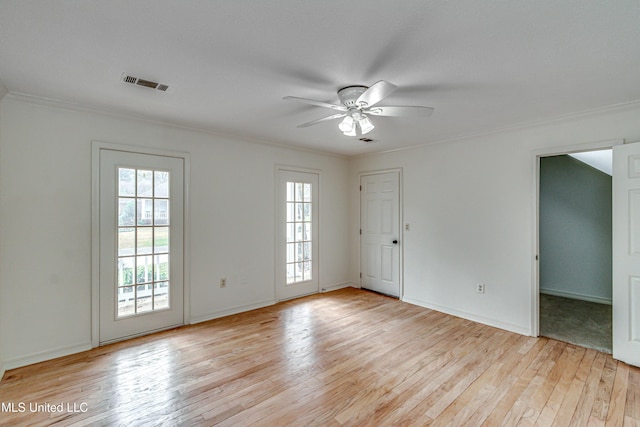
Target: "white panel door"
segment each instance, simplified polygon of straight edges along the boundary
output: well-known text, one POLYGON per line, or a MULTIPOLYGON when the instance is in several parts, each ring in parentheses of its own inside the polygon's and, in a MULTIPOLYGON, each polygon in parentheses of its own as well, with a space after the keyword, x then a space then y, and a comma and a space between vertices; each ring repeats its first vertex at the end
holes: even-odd
POLYGON ((100 213, 99 218, 99 343, 110 342, 183 324, 184 299, 183 290, 184 160, 180 158, 133 153, 106 149, 100 149, 99 196, 100 213))
POLYGON ((400 231, 399 172, 390 172, 381 174, 365 175, 361 177, 361 287, 396 297, 400 297, 400 231))
POLYGON ((636 366, 640 366, 640 143, 615 146, 613 150, 613 277, 613 354, 614 358, 636 366))
POLYGON ((319 292, 318 232, 319 194, 319 174, 285 170, 277 170, 277 206, 276 213, 277 217, 276 260, 276 298, 280 301, 319 292))

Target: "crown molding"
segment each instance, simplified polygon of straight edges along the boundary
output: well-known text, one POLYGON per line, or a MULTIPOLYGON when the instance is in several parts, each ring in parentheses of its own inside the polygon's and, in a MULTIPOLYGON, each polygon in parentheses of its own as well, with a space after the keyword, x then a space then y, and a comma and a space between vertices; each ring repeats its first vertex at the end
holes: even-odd
POLYGON ((539 120, 524 122, 496 128, 462 134, 457 136, 437 138, 429 142, 391 149, 359 154, 349 155, 303 147, 299 147, 256 138, 242 137, 215 129, 181 124, 174 122, 155 119, 143 115, 127 114, 109 109, 89 106, 7 90, 0 79, 0 99, 6 98, 28 103, 75 112, 86 112, 173 128, 198 132, 209 135, 244 141, 249 143, 343 159, 356 159, 391 153, 416 149, 428 146, 462 141, 475 138, 551 125, 562 122, 618 111, 640 108, 640 99, 628 102, 606 106, 539 120))
POLYGON ((475 132, 470 132, 454 137, 439 139, 424 143, 393 149, 361 154, 350 156, 351 159, 356 159, 369 157, 381 154, 385 154, 416 149, 428 146, 462 141, 491 135, 523 130, 527 130, 582 118, 613 112, 640 108, 640 100, 633 101, 606 106, 574 113, 565 114, 557 117, 519 123, 492 129, 475 132))
POLYGON ((32 95, 24 93, 9 91, 6 96, 8 99, 31 104, 74 112, 83 112, 107 116, 115 118, 128 120, 168 127, 171 128, 192 131, 214 136, 236 140, 259 145, 302 152, 336 158, 344 159, 348 159, 349 156, 337 153, 304 147, 299 147, 256 138, 244 137, 210 128, 186 125, 175 122, 160 120, 137 114, 127 114, 109 109, 83 105, 60 100, 32 95))

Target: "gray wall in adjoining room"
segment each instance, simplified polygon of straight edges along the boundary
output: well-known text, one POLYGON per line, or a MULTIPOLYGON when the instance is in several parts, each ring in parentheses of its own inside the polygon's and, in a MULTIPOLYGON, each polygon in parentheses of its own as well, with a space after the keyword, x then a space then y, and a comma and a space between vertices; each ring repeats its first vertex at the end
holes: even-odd
POLYGON ((567 155, 540 158, 539 236, 540 240, 540 292, 599 302, 611 303, 612 287, 612 177, 567 155))

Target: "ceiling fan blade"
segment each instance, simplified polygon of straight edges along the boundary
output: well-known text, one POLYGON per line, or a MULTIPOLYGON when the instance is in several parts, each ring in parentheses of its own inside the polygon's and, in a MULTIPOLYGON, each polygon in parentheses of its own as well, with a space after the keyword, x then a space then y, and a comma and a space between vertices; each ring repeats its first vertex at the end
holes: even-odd
POLYGON ((376 107, 364 109, 363 112, 369 114, 379 116, 385 116, 398 117, 402 116, 407 117, 423 117, 430 116, 433 112, 435 108, 420 106, 374 106, 376 107))
POLYGON ((298 128, 302 128, 311 126, 322 122, 331 120, 341 118, 346 116, 346 113, 338 113, 340 114, 336 114, 319 119, 308 122, 302 124, 297 126, 298 128))
POLYGON ((328 108, 340 111, 347 111, 346 107, 341 105, 331 104, 325 102, 312 100, 304 98, 289 96, 287 96, 282 99, 289 100, 317 106, 328 108))
POLYGON ((370 107, 381 101, 383 99, 388 96, 398 88, 394 85, 386 81, 382 80, 377 82, 360 95, 356 101, 356 105, 363 105, 367 107, 370 107))

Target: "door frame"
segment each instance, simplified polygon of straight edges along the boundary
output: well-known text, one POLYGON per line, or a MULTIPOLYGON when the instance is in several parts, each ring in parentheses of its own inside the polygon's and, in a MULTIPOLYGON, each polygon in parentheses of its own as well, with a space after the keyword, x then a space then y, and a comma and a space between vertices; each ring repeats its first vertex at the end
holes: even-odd
POLYGON ((184 163, 184 191, 183 207, 184 211, 183 236, 183 264, 184 268, 183 275, 183 324, 188 324, 190 317, 190 153, 160 149, 97 141, 92 141, 91 219, 91 343, 94 348, 100 346, 99 339, 100 321, 99 317, 100 309, 100 284, 99 280, 100 258, 100 150, 110 150, 138 154, 171 157, 182 159, 184 163))
MULTIPOLYGON (((376 175, 395 172, 398 173, 399 208, 398 225, 400 244, 399 251, 399 292, 398 299, 403 302, 404 294, 404 230, 405 232, 403 210, 404 205, 403 194, 403 167, 392 168, 376 170, 364 171, 358 173, 358 185, 360 186, 364 176, 376 175)), ((362 279, 361 275, 362 269, 361 257, 362 251, 361 235, 358 235, 358 244, 357 249, 358 261, 358 268, 360 275, 357 286, 362 287, 362 279)), ((359 228, 362 229, 362 205, 361 192, 358 190, 358 218, 359 228)))
POLYGON ((540 323, 539 322, 539 297, 540 293, 539 272, 539 265, 540 247, 539 240, 540 226, 539 222, 540 194, 540 158, 582 152, 610 149, 617 145, 624 144, 624 139, 617 139, 581 144, 577 144, 539 149, 533 151, 534 185, 533 193, 534 197, 533 210, 533 228, 532 269, 531 304, 531 335, 535 337, 539 336, 540 323))

